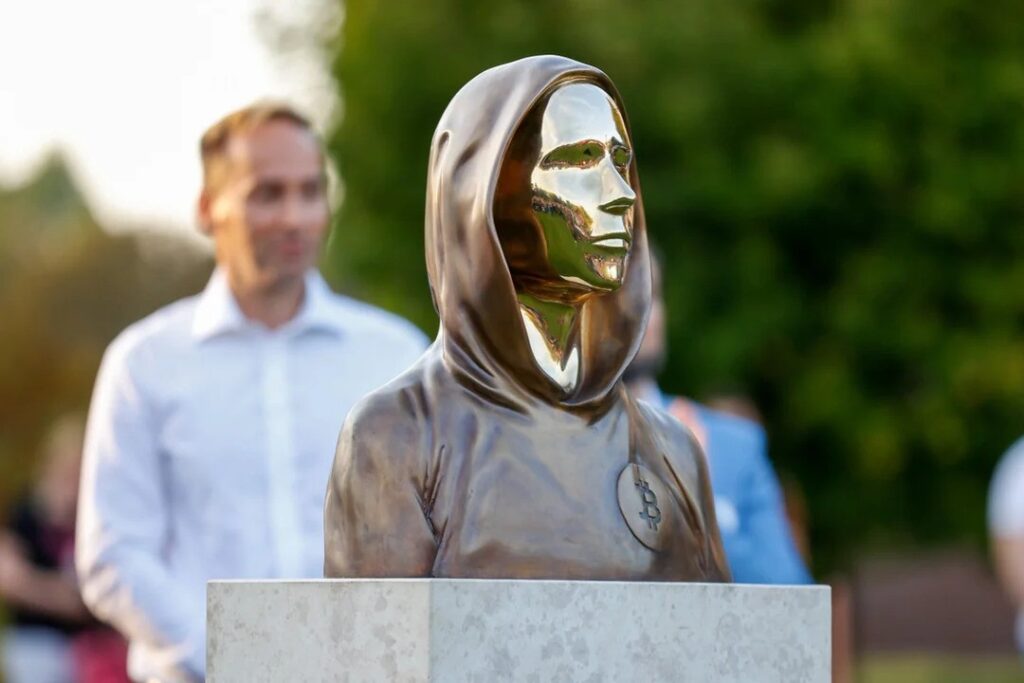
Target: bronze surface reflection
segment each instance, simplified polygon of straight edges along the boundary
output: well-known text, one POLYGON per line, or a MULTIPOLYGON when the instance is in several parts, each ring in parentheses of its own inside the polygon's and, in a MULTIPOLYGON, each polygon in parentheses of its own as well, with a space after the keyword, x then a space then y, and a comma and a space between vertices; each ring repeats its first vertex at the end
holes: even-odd
POLYGON ((348 417, 340 438, 325 508, 325 574, 330 577, 453 577, 660 580, 727 580, 705 461, 689 433, 677 422, 631 397, 623 390, 621 375, 640 343, 651 298, 650 265, 629 127, 616 89, 601 71, 562 57, 533 57, 487 70, 460 89, 445 111, 433 137, 427 187, 426 252, 432 292, 442 323, 436 342, 412 369, 362 402, 348 417))

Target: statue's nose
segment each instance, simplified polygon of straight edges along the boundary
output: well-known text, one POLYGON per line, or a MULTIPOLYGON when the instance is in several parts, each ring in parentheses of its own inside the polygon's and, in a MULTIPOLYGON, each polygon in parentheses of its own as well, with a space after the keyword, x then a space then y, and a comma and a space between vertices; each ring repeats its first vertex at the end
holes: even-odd
POLYGON ((602 181, 604 196, 612 198, 598 206, 600 210, 617 215, 622 215, 634 205, 636 200, 636 194, 612 163, 606 159, 602 164, 602 181))

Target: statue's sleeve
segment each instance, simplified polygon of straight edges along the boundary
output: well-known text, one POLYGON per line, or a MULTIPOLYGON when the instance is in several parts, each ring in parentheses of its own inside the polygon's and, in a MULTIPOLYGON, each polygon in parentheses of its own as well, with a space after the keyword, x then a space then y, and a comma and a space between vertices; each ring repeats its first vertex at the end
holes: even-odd
POLYGON ((430 577, 436 552, 436 540, 422 500, 421 431, 414 418, 369 405, 357 407, 346 421, 340 436, 325 503, 325 576, 329 578, 356 577, 430 577))

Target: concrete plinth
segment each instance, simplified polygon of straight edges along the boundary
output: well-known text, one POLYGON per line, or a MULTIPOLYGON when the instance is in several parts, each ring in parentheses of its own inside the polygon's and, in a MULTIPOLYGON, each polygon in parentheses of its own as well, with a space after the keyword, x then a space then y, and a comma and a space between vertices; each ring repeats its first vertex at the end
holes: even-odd
POLYGON ((269 681, 405 681, 419 683, 439 681, 658 681, 762 683, 827 683, 830 679, 830 596, 828 587, 782 587, 681 583, 453 580, 333 580, 298 582, 211 582, 208 588, 208 680, 214 683, 269 681))

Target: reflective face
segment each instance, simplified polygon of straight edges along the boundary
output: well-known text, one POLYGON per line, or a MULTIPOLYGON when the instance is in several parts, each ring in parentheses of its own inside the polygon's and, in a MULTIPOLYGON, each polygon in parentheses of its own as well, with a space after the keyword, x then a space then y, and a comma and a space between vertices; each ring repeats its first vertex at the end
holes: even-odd
POLYGON ((539 158, 530 176, 533 214, 541 229, 551 270, 561 279, 598 290, 615 290, 622 282, 632 239, 633 208, 636 197, 629 183, 629 170, 633 152, 618 108, 607 93, 595 85, 584 83, 570 83, 556 90, 549 99, 541 120, 539 158))
POLYGON ((329 223, 329 216, 321 151, 318 142, 312 134, 290 121, 268 121, 248 132, 239 134, 229 141, 223 180, 214 188, 206 189, 200 201, 200 219, 214 239, 218 262, 227 269, 234 283, 258 288, 279 286, 302 278, 307 270, 315 264, 329 223))

